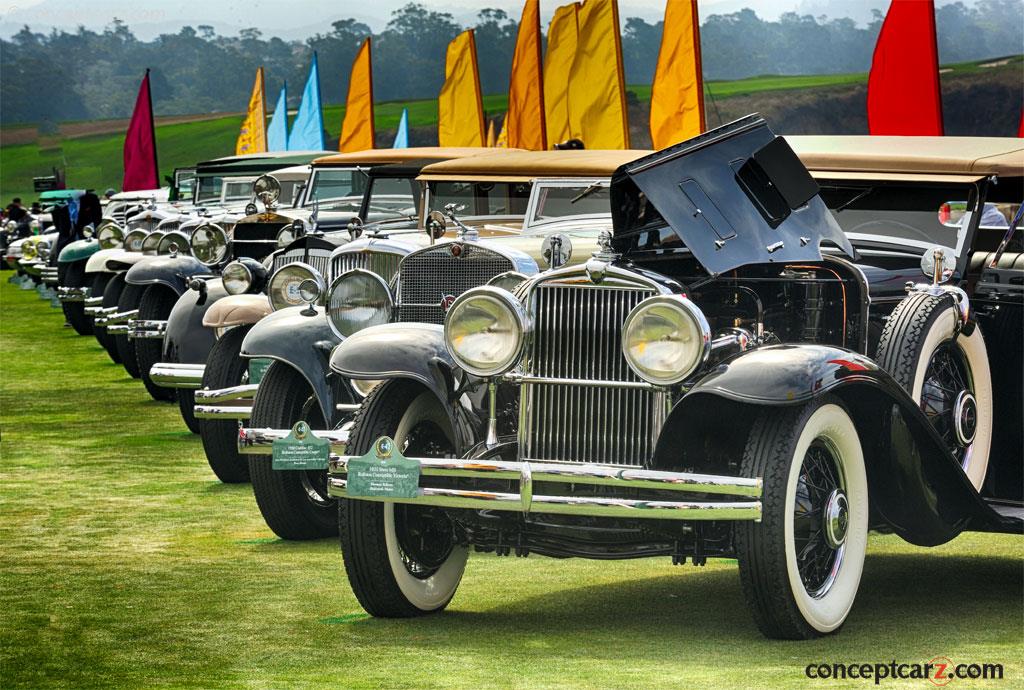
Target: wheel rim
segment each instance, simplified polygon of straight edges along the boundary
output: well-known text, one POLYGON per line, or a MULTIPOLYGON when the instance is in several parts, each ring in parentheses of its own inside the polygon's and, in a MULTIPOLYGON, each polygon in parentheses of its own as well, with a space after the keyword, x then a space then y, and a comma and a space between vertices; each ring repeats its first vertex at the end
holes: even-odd
MULTIPOLYGON (((333 509, 335 505, 334 499, 328 496, 327 479, 327 470, 300 470, 300 481, 307 498, 314 507, 322 509, 333 509)), ((318 403, 314 395, 303 404, 299 419, 304 420, 314 429, 323 429, 327 426, 319 409, 318 403)))
POLYGON ((971 369, 962 351, 950 340, 940 345, 933 354, 926 368, 921 394, 921 408, 952 454, 966 471, 970 465, 971 453, 978 426, 978 409, 971 369))
POLYGON ((841 568, 846 546, 845 542, 849 523, 849 507, 839 454, 827 438, 818 438, 811 443, 803 459, 797 484, 793 518, 797 568, 803 585, 809 596, 816 599, 824 597, 831 588, 841 568))

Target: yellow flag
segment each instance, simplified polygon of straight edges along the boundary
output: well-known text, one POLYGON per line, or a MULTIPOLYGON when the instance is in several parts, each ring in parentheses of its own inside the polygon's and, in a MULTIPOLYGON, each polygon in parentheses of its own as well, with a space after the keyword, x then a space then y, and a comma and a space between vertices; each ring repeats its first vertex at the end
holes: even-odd
POLYGON ((507 113, 506 116, 503 120, 502 126, 499 134, 496 141, 495 146, 499 148, 508 148, 506 121, 507 117, 507 113))
POLYGON ((486 144, 487 147, 495 147, 497 144, 495 131, 495 127, 493 119, 488 121, 486 144))
POLYGON ((630 149, 617 0, 586 0, 578 10, 578 40, 568 92, 569 119, 572 136, 581 139, 587 149, 630 149))
POLYGON ((438 98, 438 146, 447 147, 485 146, 484 120, 473 29, 461 33, 448 45, 445 70, 446 79, 438 98))
POLYGON ((667 0, 661 46, 652 87, 650 109, 650 130, 654 149, 661 149, 695 136, 705 131, 705 122, 697 0, 667 0))
POLYGON ((264 152, 267 150, 266 131, 266 111, 263 67, 258 67, 246 117, 242 124, 240 132, 236 142, 236 155, 264 152))
POLYGON ((549 25, 543 77, 546 133, 546 140, 550 146, 572 138, 569 123, 568 91, 577 44, 577 17, 578 3, 574 2, 557 8, 549 25))
POLYGON ((526 0, 518 29, 511 71, 506 122, 507 136, 510 147, 544 151, 547 147, 545 122, 539 0, 526 0))
POLYGON ((371 46, 371 38, 367 37, 357 53, 351 70, 344 117, 339 142, 339 150, 343 152, 360 151, 375 148, 371 46))

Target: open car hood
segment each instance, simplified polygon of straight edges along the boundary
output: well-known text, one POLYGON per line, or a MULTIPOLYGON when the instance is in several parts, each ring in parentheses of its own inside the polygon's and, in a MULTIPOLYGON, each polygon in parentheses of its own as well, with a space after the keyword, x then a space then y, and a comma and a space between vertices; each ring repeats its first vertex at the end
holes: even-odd
POLYGON ((850 256, 855 256, 852 246, 818 194, 818 186, 783 137, 776 137, 762 117, 754 114, 620 167, 612 177, 611 198, 614 231, 613 248, 626 255, 648 252, 665 253, 689 249, 710 274, 717 275, 747 264, 821 260, 820 242, 832 242, 850 256))

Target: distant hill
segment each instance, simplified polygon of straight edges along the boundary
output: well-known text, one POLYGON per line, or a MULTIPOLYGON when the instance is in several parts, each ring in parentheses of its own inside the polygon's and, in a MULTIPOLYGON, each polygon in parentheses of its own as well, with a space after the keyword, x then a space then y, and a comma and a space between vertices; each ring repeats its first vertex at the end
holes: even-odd
MULTIPOLYGON (((705 103, 709 128, 755 111, 763 113, 778 133, 804 133, 867 134, 865 104, 867 74, 795 76, 766 76, 733 81, 710 82, 705 103)), ((31 177, 49 174, 51 166, 65 166, 69 187, 120 188, 125 120, 97 120, 62 124, 50 134, 41 134, 36 127, 3 129, 0 150, 0 197, 5 205, 14 196, 32 200, 31 177)), ((946 134, 1015 136, 1024 95, 1024 56, 943 66, 942 74, 946 134)), ((162 175, 170 174, 174 167, 188 166, 200 161, 233 153, 242 113, 162 117, 157 128, 158 153, 162 175)), ((436 101, 432 100, 380 103, 375 106, 378 147, 390 147, 402 108, 409 107, 412 145, 436 145, 436 101)), ((632 146, 639 148, 651 147, 647 128, 650 85, 631 85, 629 89, 632 146)), ((344 111, 343 105, 325 106, 325 122, 329 148, 336 146, 344 111)), ((484 98, 484 108, 498 125, 507 105, 505 95, 491 95, 484 98)))

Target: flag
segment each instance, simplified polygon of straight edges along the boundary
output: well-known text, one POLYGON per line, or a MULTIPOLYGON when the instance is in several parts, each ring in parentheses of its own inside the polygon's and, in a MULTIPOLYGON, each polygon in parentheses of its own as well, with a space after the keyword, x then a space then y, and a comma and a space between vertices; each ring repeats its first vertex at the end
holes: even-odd
POLYGON ((266 112, 266 108, 263 67, 258 67, 255 80, 248 107, 248 111, 236 142, 235 155, 263 152, 267 151, 266 112))
POLYGON ((586 0, 578 10, 578 42, 568 88, 569 123, 572 137, 581 139, 587 148, 602 149, 629 149, 629 135, 617 5, 617 0, 586 0))
POLYGON ((498 135, 495 143, 495 147, 500 148, 508 148, 507 135, 507 129, 505 126, 505 118, 503 118, 501 129, 498 135))
POLYGON ((549 25, 543 75, 546 139, 550 146, 572 138, 569 125, 568 88, 572 73, 572 66, 576 51, 578 34, 577 19, 578 3, 574 2, 557 8, 549 25))
POLYGON ((943 135, 943 129, 934 4, 933 0, 893 0, 886 15, 876 44, 868 80, 867 97, 867 110, 869 133, 873 135, 943 135))
POLYGON ((288 129, 287 98, 287 83, 285 82, 281 90, 272 116, 267 131, 267 151, 287 151, 288 129))
POLYGON ((123 177, 122 191, 150 190, 159 188, 159 181, 156 146, 150 85, 149 69, 147 68, 139 90, 131 119, 126 133, 123 152, 124 177, 123 177))
POLYGON ((666 7, 661 44, 652 87, 650 107, 650 129, 653 147, 661 149, 698 135, 706 130, 705 122, 697 0, 668 0, 666 7))
POLYGON ((408 108, 403 108, 393 145, 395 149, 409 147, 408 126, 408 108))
POLYGON ((365 150, 375 148, 371 47, 371 38, 367 37, 355 57, 350 75, 345 112, 339 143, 339 150, 344 152, 365 150))
POLYGON ((534 150, 543 150, 547 149, 544 104, 543 76, 539 0, 526 0, 518 29, 511 70, 507 111, 505 126, 510 147, 534 150))
POLYGON ((309 74, 295 120, 292 125, 288 138, 288 150, 302 150, 317 151, 325 149, 317 57, 317 53, 314 50, 309 74))
POLYGON ((1018 137, 1024 138, 1024 111, 1022 111, 1021 118, 1018 130, 1018 137))
POLYGON ((486 141, 486 147, 495 147, 497 144, 494 121, 493 119, 489 119, 488 123, 486 141))
POLYGON ((446 56, 445 81, 438 98, 438 137, 439 147, 484 146, 485 140, 484 120, 473 29, 461 33, 449 43, 446 56))

